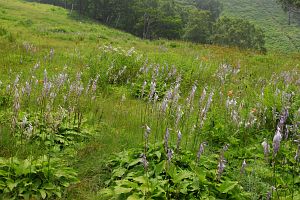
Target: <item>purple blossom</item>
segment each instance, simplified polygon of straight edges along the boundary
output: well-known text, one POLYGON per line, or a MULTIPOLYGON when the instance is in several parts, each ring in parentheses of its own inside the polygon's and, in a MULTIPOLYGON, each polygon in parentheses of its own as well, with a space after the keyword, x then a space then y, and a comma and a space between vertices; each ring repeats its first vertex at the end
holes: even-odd
POLYGON ((144 81, 142 88, 141 94, 141 98, 143 98, 145 90, 146 84, 147 86, 147 81, 144 81))
POLYGON ((167 152, 168 166, 170 165, 172 158, 174 153, 172 149, 168 149, 167 152))
POLYGON ((149 164, 148 162, 145 154, 142 154, 142 160, 141 161, 145 170, 146 171, 147 171, 149 164))
POLYGON ((168 145, 170 133, 168 128, 167 127, 166 132, 164 138, 164 144, 165 150, 167 153, 168 149, 168 145))
POLYGON ((223 173, 225 169, 226 165, 226 161, 221 155, 221 158, 218 165, 217 174, 218 180, 220 180, 223 173))
POLYGON ((299 143, 298 147, 295 157, 296 162, 300 162, 300 145, 299 143))
POLYGON ((177 139, 177 153, 179 150, 180 145, 182 138, 182 134, 180 130, 178 130, 177 139))
POLYGON ((275 135, 273 139, 273 150, 274 156, 276 156, 279 150, 281 141, 282 139, 281 131, 279 127, 277 127, 277 130, 275 135))
POLYGON ((149 101, 151 102, 153 99, 155 92, 156 86, 156 82, 154 81, 152 81, 150 87, 149 101))
POLYGON ((245 173, 245 169, 247 166, 247 165, 245 158, 242 164, 241 170, 241 174, 244 174, 245 173))
POLYGON ((202 142, 199 147, 199 149, 197 153, 197 162, 199 162, 202 154, 203 154, 205 149, 206 143, 207 142, 202 142))
POLYGON ((268 160, 268 158, 270 151, 270 145, 268 143, 266 137, 262 143, 263 148, 264 152, 265 159, 268 160))
POLYGON ((151 130, 151 128, 147 125, 145 125, 145 130, 144 135, 146 142, 148 140, 151 130))

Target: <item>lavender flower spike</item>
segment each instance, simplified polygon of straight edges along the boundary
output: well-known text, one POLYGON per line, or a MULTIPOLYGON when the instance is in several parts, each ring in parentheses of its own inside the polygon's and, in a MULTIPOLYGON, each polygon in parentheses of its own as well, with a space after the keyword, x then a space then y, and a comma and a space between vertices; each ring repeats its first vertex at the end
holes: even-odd
POLYGON ((203 154, 205 149, 206 143, 207 142, 203 142, 202 144, 201 142, 197 155, 197 161, 198 163, 200 159, 202 154, 203 154))
POLYGON ((298 146, 298 150, 297 150, 295 158, 296 162, 300 162, 300 143, 298 146))
POLYGON ((174 153, 172 149, 168 149, 167 152, 168 163, 167 161, 169 167, 169 165, 170 165, 172 157, 173 157, 173 153, 174 153))
POLYGON ((165 151, 168 152, 168 144, 170 133, 168 127, 166 130, 166 133, 164 137, 164 143, 165 151))
POLYGON ((226 160, 222 158, 221 158, 218 165, 217 176, 218 174, 218 180, 220 180, 226 166, 225 163, 226 165, 226 160))
POLYGON ((147 125, 145 125, 145 131, 144 135, 146 142, 148 140, 151 130, 151 128, 147 125))
POLYGON ((148 162, 145 154, 142 154, 142 156, 141 161, 144 167, 145 171, 147 171, 149 164, 148 162))
POLYGON ((263 148, 264 150, 264 155, 267 162, 268 158, 270 151, 270 145, 268 143, 266 137, 262 143, 263 148))
POLYGON ((247 166, 247 165, 245 158, 242 164, 241 170, 241 174, 244 174, 245 173, 245 169, 247 166))
POLYGON ((276 156, 278 152, 280 147, 280 143, 282 139, 281 131, 279 127, 277 127, 277 130, 275 135, 273 139, 273 150, 274 156, 276 156))
POLYGON ((179 150, 180 145, 182 138, 182 134, 180 130, 178 130, 177 141, 177 153, 179 150))

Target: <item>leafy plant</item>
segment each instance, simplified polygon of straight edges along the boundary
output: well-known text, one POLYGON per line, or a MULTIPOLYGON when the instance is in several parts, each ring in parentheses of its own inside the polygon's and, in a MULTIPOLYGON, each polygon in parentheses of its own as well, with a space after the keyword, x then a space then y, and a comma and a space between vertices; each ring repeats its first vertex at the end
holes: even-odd
POLYGON ((53 197, 61 197, 63 190, 73 184, 78 182, 77 175, 75 171, 71 168, 66 166, 62 159, 56 158, 51 158, 50 160, 48 156, 45 155, 37 159, 31 157, 24 160, 19 160, 18 158, 14 157, 8 159, 0 158, 0 193, 2 194, 2 198, 7 199, 43 199, 53 197))
POLYGON ((245 199, 247 194, 242 192, 242 188, 237 181, 233 181, 226 178, 219 182, 216 178, 217 155, 202 156, 199 164, 196 160, 194 154, 188 151, 180 151, 174 155, 171 161, 169 160, 162 143, 154 145, 150 145, 146 152, 147 158, 147 165, 145 169, 145 160, 142 158, 139 150, 124 151, 119 154, 113 159, 108 162, 107 167, 107 171, 111 174, 111 178, 105 182, 107 187, 99 192, 102 198, 108 198, 116 197, 122 199, 200 199, 214 199, 219 198, 232 199, 245 199))

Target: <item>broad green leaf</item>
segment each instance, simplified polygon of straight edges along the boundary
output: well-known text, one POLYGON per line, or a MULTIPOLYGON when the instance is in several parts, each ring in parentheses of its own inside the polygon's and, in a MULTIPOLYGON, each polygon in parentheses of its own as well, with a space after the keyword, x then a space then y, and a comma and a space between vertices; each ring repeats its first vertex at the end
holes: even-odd
POLYGON ((3 170, 0 170, 0 176, 5 176, 3 177, 7 176, 8 172, 3 170))
POLYGON ((184 179, 188 178, 192 178, 193 175, 194 174, 188 171, 184 170, 184 171, 179 172, 175 177, 173 180, 174 183, 178 183, 182 181, 184 179))
POLYGON ((58 197, 61 198, 61 196, 62 196, 60 191, 56 191, 52 192, 58 197))
POLYGON ((8 180, 6 184, 7 184, 7 186, 10 190, 11 191, 19 184, 12 181, 14 180, 9 179, 11 180, 8 180))
POLYGON ((169 166, 166 166, 167 170, 167 172, 172 178, 173 179, 176 177, 177 173, 176 166, 172 163, 171 162, 169 166))
POLYGON ((100 190, 99 194, 101 195, 108 196, 113 196, 113 191, 110 189, 107 188, 100 190))
POLYGON ((156 175, 158 175, 162 173, 164 171, 165 167, 165 161, 163 161, 161 162, 155 166, 155 170, 154 170, 156 175))
POLYGON ((124 180, 119 180, 114 182, 118 185, 116 186, 121 186, 131 188, 137 188, 138 186, 138 184, 134 182, 128 181, 130 180, 126 180, 122 179, 124 180))
POLYGON ((117 186, 115 187, 114 188, 115 195, 116 193, 117 195, 130 193, 132 190, 132 188, 128 188, 117 186))
POLYGON ((134 195, 130 195, 127 199, 128 200, 140 200, 145 198, 142 198, 138 195, 136 194, 132 194, 134 195))
POLYGON ((218 189, 221 193, 227 193, 235 188, 236 185, 237 187, 238 183, 239 182, 233 181, 226 181, 222 183, 218 189))
POLYGON ((40 189, 39 190, 39 191, 41 195, 42 199, 45 199, 47 195, 45 191, 46 190, 40 189))
POLYGON ((141 159, 135 159, 135 160, 131 162, 128 166, 129 167, 135 166, 137 164, 141 162, 141 159))
POLYGON ((113 177, 121 177, 126 173, 126 169, 124 168, 118 168, 114 170, 113 173, 113 177))
POLYGON ((145 176, 138 176, 140 177, 133 178, 133 180, 139 183, 144 184, 148 181, 147 180, 145 176))
POLYGON ((159 161, 161 158, 161 152, 159 151, 155 151, 154 153, 158 158, 159 161))

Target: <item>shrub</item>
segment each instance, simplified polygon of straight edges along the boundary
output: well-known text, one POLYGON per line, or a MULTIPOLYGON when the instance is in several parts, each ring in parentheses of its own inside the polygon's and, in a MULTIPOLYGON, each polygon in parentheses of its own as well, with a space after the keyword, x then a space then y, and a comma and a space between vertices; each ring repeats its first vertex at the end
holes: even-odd
POLYGON ((224 17, 218 20, 214 26, 213 30, 212 41, 213 43, 221 45, 236 46, 240 48, 247 49, 253 49, 258 50, 264 52, 266 51, 265 46, 264 34, 261 29, 256 27, 249 22, 242 19, 235 19, 224 17))

